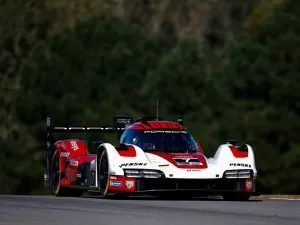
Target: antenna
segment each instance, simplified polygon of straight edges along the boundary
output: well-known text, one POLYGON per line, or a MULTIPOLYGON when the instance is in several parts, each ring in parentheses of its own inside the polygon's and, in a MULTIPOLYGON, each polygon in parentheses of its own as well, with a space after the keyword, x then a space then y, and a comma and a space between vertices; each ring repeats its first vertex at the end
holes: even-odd
POLYGON ((157 121, 159 118, 159 98, 157 98, 157 121))

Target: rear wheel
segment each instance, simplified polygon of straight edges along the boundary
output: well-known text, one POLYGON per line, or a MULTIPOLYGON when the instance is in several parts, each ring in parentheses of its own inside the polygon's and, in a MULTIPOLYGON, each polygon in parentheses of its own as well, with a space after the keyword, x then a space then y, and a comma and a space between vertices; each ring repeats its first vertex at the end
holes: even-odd
POLYGON ((53 193, 57 196, 72 197, 78 197, 82 196, 83 192, 82 190, 74 189, 63 187, 61 187, 60 182, 63 177, 60 171, 60 166, 58 154, 57 150, 56 150, 53 155, 51 166, 51 189, 53 193))
POLYGON ((223 199, 227 201, 248 201, 250 197, 250 195, 246 194, 225 194, 221 196, 224 198, 223 199))
POLYGON ((101 155, 99 159, 98 168, 98 185, 100 192, 104 199, 109 197, 108 188, 109 182, 108 184, 109 176, 109 170, 108 159, 107 155, 106 150, 104 150, 101 155))

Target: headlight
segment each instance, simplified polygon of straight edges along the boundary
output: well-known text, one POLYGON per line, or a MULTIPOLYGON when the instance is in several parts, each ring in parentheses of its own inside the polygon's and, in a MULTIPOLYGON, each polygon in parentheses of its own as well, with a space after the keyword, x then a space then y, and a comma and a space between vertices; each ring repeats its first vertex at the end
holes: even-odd
POLYGON ((164 177, 164 176, 163 172, 156 170, 146 170, 130 169, 124 169, 124 172, 126 177, 137 178, 157 178, 164 177))
POLYGON ((245 169, 247 170, 229 170, 225 171, 224 176, 224 178, 253 178, 253 170, 249 170, 245 169))

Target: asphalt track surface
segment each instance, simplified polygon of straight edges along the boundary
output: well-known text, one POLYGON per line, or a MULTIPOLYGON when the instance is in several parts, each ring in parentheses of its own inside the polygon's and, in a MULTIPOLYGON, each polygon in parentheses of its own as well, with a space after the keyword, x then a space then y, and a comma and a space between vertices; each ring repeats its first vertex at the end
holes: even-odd
POLYGON ((138 199, 138 198, 126 200, 106 200, 94 197, 80 198, 62 198, 50 196, 0 196, 0 225, 97 225, 187 225, 191 224, 200 225, 258 225, 300 225, 300 201, 268 200, 260 201, 238 202, 229 202, 221 200, 204 199, 188 200, 168 200, 138 199))

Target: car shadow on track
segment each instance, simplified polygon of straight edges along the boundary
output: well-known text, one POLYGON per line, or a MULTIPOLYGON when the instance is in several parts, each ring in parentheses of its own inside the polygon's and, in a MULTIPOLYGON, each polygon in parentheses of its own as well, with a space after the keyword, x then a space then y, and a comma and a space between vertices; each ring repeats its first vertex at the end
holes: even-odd
MULTIPOLYGON (((220 201, 227 202, 221 197, 212 196, 204 197, 194 197, 174 196, 162 196, 158 197, 152 196, 115 196, 106 200, 134 200, 141 201, 139 200, 148 201, 220 201)), ((102 196, 100 196, 95 194, 91 194, 87 196, 83 196, 83 198, 88 198, 103 199, 102 196)), ((264 200, 253 199, 251 199, 247 201, 239 201, 242 202, 260 202, 264 200)))

